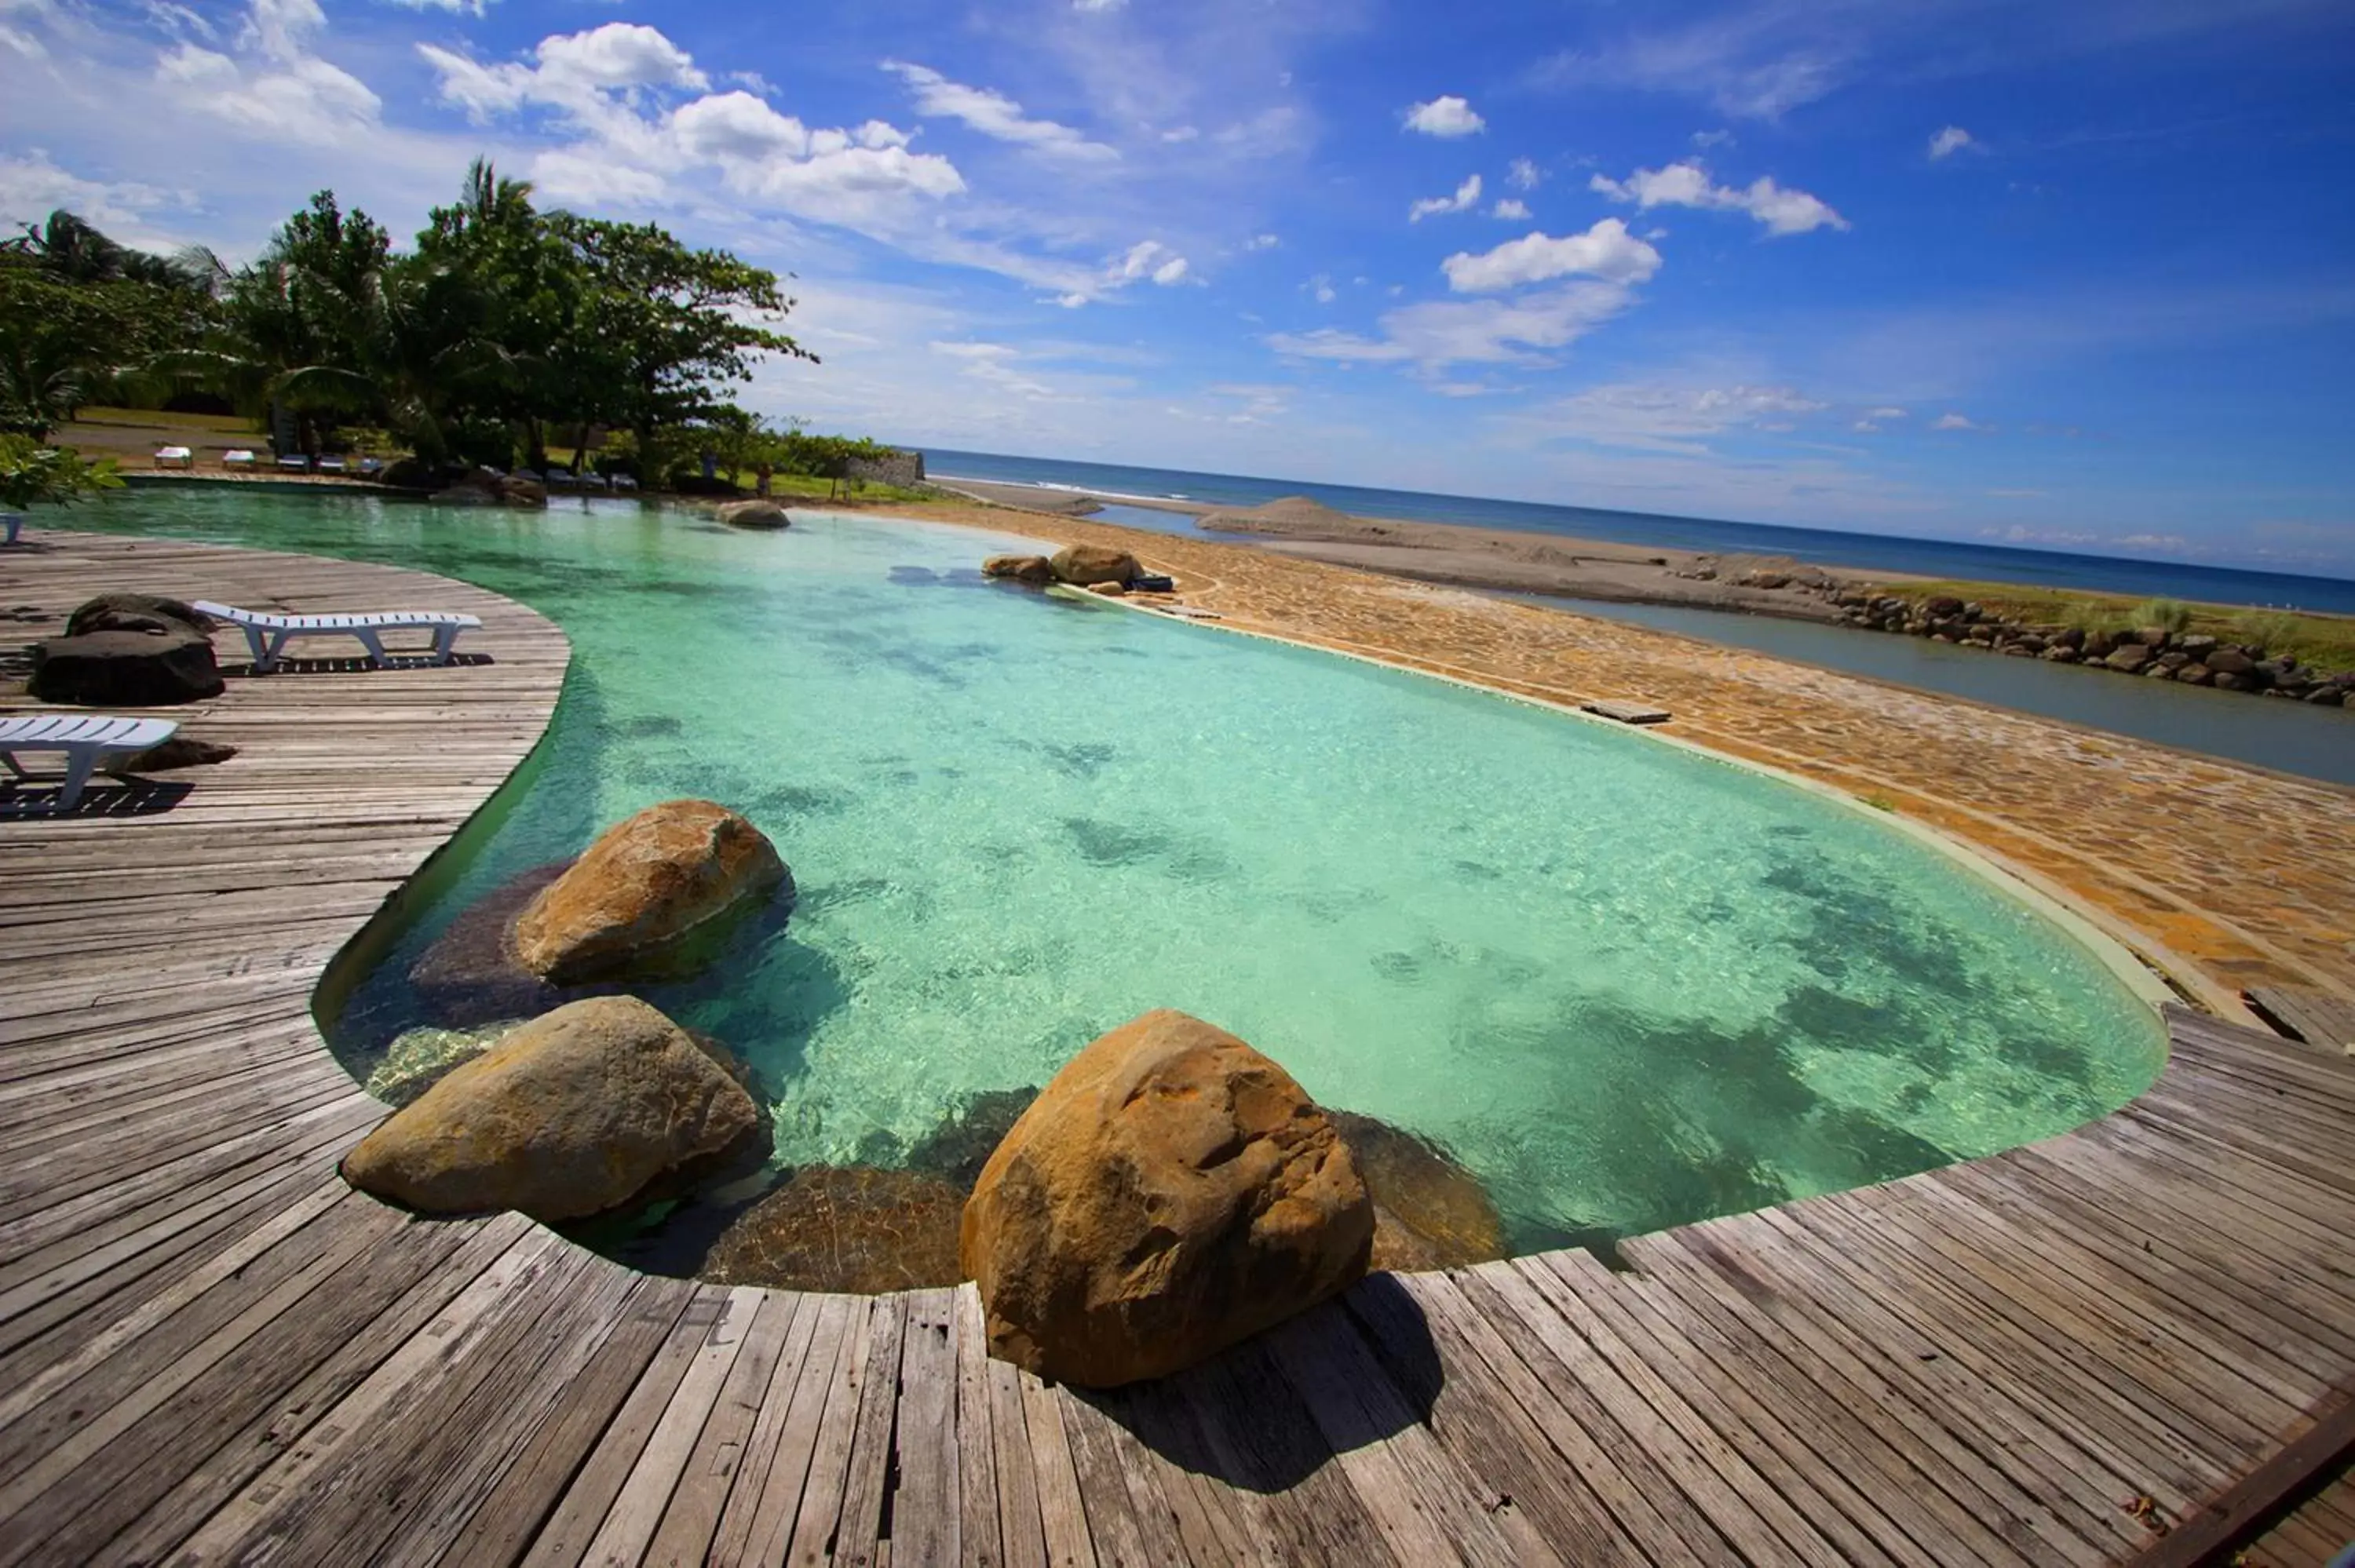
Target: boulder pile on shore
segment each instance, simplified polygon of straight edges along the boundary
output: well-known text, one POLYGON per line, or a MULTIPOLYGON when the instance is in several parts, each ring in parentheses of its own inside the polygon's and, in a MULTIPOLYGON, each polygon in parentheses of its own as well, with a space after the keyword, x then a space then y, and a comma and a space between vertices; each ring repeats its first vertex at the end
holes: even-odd
POLYGON ((2355 672, 2325 673, 2286 654, 2271 655, 2263 645, 2229 643, 2212 635, 2155 627, 2114 630, 2033 623, 1993 615, 1978 603, 1949 596, 1918 600, 1853 588, 1838 595, 1842 623, 1864 629, 1918 636, 1946 644, 1977 647, 2007 655, 2095 667, 2120 673, 2332 706, 2355 703, 2355 672))

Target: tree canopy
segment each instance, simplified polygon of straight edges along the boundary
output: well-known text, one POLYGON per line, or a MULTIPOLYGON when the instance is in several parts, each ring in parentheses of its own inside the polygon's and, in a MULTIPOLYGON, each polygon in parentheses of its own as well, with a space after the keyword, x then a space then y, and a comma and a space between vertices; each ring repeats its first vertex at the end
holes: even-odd
POLYGON ((767 355, 815 360, 780 328, 793 307, 776 275, 721 250, 691 248, 657 225, 613 222, 535 207, 532 188, 478 159, 454 204, 436 209, 409 251, 397 249, 384 226, 324 190, 282 224, 253 263, 231 272, 203 250, 160 257, 121 245, 65 211, 0 246, 0 427, 39 436, 101 396, 199 389, 227 397, 247 412, 293 422, 307 449, 322 428, 344 422, 381 428, 423 460, 544 464, 552 436, 579 452, 591 431, 628 432, 628 448, 642 456, 678 446, 688 431, 740 431, 749 418, 729 398, 767 355))

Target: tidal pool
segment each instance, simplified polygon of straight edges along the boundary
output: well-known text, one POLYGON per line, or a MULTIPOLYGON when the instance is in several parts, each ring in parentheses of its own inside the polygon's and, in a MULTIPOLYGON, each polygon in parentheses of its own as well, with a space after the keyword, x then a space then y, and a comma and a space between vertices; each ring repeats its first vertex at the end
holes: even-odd
POLYGON ((400 1032, 442 1019, 409 979, 413 961, 469 903, 655 800, 705 796, 746 812, 792 865, 797 902, 741 929, 706 974, 641 993, 750 1061, 773 1103, 780 1164, 893 1164, 980 1094, 1044 1082, 1084 1042, 1151 1006, 1176 1006, 1223 1025, 1276 1058, 1321 1102, 1373 1116, 1438 1143, 1486 1182, 1518 1249, 1644 1231, 1908 1173, 2059 1132, 2124 1103, 2154 1079, 2165 1050, 2158 1018, 2094 952, 2019 899, 1873 816, 1732 765, 1504 698, 1325 654, 985 582, 974 566, 1004 541, 944 526, 805 514, 786 534, 741 535, 677 511, 575 500, 538 516, 229 489, 153 489, 92 507, 78 523, 379 560, 459 576, 533 605, 567 628, 576 662, 544 751, 325 1025, 336 1052, 363 1077, 400 1032))

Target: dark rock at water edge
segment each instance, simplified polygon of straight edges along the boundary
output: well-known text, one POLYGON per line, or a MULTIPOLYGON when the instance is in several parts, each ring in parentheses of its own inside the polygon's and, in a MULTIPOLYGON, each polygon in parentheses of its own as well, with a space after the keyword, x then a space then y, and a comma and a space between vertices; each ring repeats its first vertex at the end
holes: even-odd
POLYGON ((99 706, 161 706, 218 696, 224 688, 209 638, 186 627, 176 631, 104 630, 46 641, 34 646, 29 694, 45 702, 99 706))
POLYGON ((1455 1267, 1505 1257, 1507 1249, 1501 1217, 1477 1179, 1436 1147, 1409 1132, 1356 1112, 1327 1112, 1352 1156, 1375 1207, 1376 1225, 1370 1267, 1404 1272, 1455 1267))
POLYGON ((520 913, 574 863, 562 861, 534 867, 517 875, 467 906, 411 965, 409 975, 429 1015, 446 1026, 461 1028, 545 1012, 575 997, 593 993, 592 988, 562 988, 547 982, 525 969, 512 944, 512 928, 520 913))
POLYGON ((910 1150, 905 1161, 910 1170, 943 1180, 962 1193, 970 1192, 993 1151, 1041 1091, 1035 1086, 982 1092, 910 1150))
POLYGON ((870 1294, 956 1284, 961 1277, 957 1265, 958 1228, 964 1201, 962 1192, 934 1176, 879 1167, 805 1167, 735 1218, 709 1248, 699 1277, 722 1284, 870 1294))

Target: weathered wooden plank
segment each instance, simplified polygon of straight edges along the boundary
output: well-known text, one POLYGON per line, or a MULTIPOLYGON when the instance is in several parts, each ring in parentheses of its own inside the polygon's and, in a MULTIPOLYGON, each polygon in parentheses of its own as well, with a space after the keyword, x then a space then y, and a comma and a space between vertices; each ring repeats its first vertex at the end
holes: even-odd
POLYGON ((818 1444, 825 1408, 836 1384, 838 1362, 850 1345, 854 1299, 832 1294, 806 1298, 795 1318, 792 1363, 781 1359, 739 1478, 722 1516, 711 1559, 717 1568, 734 1568, 740 1564, 773 1564, 784 1561, 798 1519, 805 1487, 818 1444))
POLYGON ((872 1358, 877 1312, 871 1301, 853 1298, 847 1307, 846 1334, 826 1386, 785 1552, 762 1560, 802 1565, 830 1562, 835 1548, 863 1393, 870 1379, 896 1379, 896 1361, 886 1367, 872 1358))
POLYGON ((964 1552, 960 1545, 964 1502, 960 1475, 963 1454, 959 1439, 961 1379, 955 1337, 955 1290, 942 1288, 910 1292, 901 1355, 895 1446, 898 1487, 890 1504, 893 1527, 890 1535, 893 1556, 914 1563, 996 1559, 995 1519, 990 1518, 987 1551, 964 1552))
POLYGON ((996 1472, 996 1433, 982 1311, 977 1291, 968 1284, 951 1291, 949 1329, 955 1377, 954 1435, 957 1482, 958 1546, 964 1560, 981 1568, 996 1568, 1006 1561, 999 1520, 1000 1486, 996 1472))
POLYGON ((901 1295, 877 1298, 870 1312, 868 1365, 846 1467, 841 1505, 832 1551, 834 1562, 859 1568, 875 1562, 890 1497, 889 1487, 894 1421, 900 1404, 900 1361, 909 1325, 910 1297, 901 1295))

